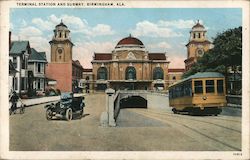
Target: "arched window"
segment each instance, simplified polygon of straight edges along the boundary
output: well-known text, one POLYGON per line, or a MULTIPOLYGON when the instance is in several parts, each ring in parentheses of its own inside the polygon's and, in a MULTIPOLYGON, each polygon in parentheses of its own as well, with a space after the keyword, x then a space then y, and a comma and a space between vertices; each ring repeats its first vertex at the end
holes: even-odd
POLYGON ((153 80, 159 79, 163 79, 164 75, 163 73, 163 69, 160 67, 156 67, 153 72, 153 80))
POLYGON ((126 80, 136 80, 136 71, 134 67, 127 67, 126 72, 126 77, 125 75, 126 80))
POLYGON ((107 80, 107 68, 103 67, 100 67, 97 72, 97 79, 107 80))

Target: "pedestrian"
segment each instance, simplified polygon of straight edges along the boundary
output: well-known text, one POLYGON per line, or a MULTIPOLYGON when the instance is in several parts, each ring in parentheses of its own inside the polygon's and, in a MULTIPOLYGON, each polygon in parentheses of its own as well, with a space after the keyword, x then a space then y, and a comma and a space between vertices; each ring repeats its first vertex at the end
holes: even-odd
POLYGON ((11 111, 15 113, 14 111, 17 109, 17 102, 19 98, 19 97, 15 91, 14 91, 10 99, 11 103, 12 101, 11 111))

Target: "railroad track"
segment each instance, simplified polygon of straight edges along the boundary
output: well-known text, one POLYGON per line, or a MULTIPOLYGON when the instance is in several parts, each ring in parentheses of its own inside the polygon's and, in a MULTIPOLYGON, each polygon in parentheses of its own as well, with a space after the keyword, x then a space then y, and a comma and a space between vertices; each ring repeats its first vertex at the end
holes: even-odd
POLYGON ((230 126, 234 127, 238 124, 242 122, 239 120, 235 120, 227 118, 221 118, 223 117, 217 118, 219 117, 205 116, 200 117, 194 116, 184 115, 174 114, 163 112, 159 112, 151 110, 146 111, 148 112, 154 113, 156 114, 169 116, 176 117, 188 120, 201 122, 204 123, 213 125, 227 129, 233 131, 240 133, 241 133, 241 129, 237 129, 224 126, 221 122, 222 121, 227 121, 227 122, 229 121, 234 124, 230 126))
POLYGON ((216 150, 223 151, 223 150, 227 150, 240 151, 241 149, 241 131, 221 125, 217 125, 214 123, 210 123, 206 121, 200 121, 200 119, 194 119, 185 117, 182 115, 176 115, 168 113, 158 113, 151 110, 145 110, 131 109, 133 110, 129 110, 129 111, 137 113, 149 118, 161 121, 168 124, 172 127, 199 141, 202 140, 207 145, 216 150), (235 137, 240 139, 237 141, 235 141, 235 137))

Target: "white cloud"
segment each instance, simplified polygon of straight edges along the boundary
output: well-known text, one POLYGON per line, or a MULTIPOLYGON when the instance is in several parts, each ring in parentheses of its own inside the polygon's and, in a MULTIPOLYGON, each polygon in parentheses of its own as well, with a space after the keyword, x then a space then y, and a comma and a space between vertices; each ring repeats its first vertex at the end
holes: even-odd
POLYGON ((86 35, 91 37, 105 35, 113 35, 114 33, 114 32, 111 27, 111 26, 104 24, 98 24, 95 26, 90 26, 87 21, 76 16, 73 16, 65 14, 59 17, 58 17, 53 14, 48 17, 47 16, 47 20, 44 20, 40 18, 36 18, 32 19, 32 23, 42 30, 53 30, 54 27, 62 21, 60 20, 62 20, 64 24, 68 26, 69 30, 73 33, 82 33, 86 35))
POLYGON ((166 42, 158 42, 160 43, 152 44, 148 45, 148 48, 153 49, 167 49, 172 48, 172 46, 166 42))
POLYGON ((27 25, 27 23, 23 18, 21 22, 21 27, 26 27, 27 25))
POLYGON ((42 30, 53 30, 54 25, 51 21, 43 20, 40 18, 36 18, 32 19, 32 21, 33 25, 34 24, 42 30))
POLYGON ((101 24, 99 24, 92 29, 92 33, 95 35, 113 35, 114 34, 114 30, 113 32, 111 28, 109 25, 101 24))
POLYGON ((132 30, 132 34, 136 36, 140 36, 157 37, 179 37, 183 35, 180 33, 175 32, 171 29, 164 26, 159 26, 161 25, 157 24, 147 21, 141 21, 143 22, 139 22, 136 24, 136 28, 132 30))
POLYGON ((39 52, 46 52, 46 55, 47 61, 50 61, 50 48, 49 39, 44 38, 39 36, 38 37, 34 36, 29 37, 27 40, 29 40, 31 48, 33 48, 37 50, 39 52))
POLYGON ((29 27, 21 28, 19 34, 20 36, 26 38, 24 37, 37 36, 41 36, 42 34, 42 32, 38 29, 37 28, 32 26, 27 26, 29 27))
POLYGON ((169 56, 168 59, 170 61, 169 68, 185 68, 185 64, 184 61, 186 57, 184 56, 169 56))
POLYGON ((88 42, 82 43, 77 42, 75 43, 76 45, 73 49, 73 58, 74 60, 78 59, 85 68, 92 68, 92 66, 91 62, 93 59, 94 52, 107 53, 111 53, 111 52, 114 48, 115 47, 113 42, 97 42, 92 41, 88 42))
POLYGON ((184 20, 180 19, 178 20, 168 21, 160 20, 158 23, 159 26, 168 27, 172 27, 181 29, 186 28, 192 28, 195 24, 196 23, 192 20, 184 20))

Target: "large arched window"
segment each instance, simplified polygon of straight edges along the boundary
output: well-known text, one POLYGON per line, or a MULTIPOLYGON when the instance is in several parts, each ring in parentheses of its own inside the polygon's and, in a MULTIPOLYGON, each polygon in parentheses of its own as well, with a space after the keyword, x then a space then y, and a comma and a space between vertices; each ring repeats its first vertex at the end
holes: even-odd
POLYGON ((153 80, 159 79, 163 79, 164 75, 163 70, 161 67, 156 67, 153 72, 153 80))
POLYGON ((126 72, 126 80, 136 80, 136 71, 134 67, 127 67, 126 72))
POLYGON ((103 67, 100 67, 97 72, 97 79, 107 80, 107 68, 103 67))

